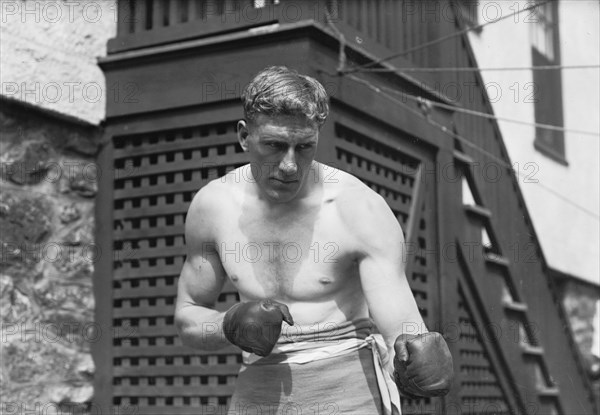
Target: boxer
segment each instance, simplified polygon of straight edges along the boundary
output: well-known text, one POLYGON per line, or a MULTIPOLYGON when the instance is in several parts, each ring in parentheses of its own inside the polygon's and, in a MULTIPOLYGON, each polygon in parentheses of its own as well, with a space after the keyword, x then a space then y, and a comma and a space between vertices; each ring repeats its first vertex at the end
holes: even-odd
POLYGON ((175 320, 183 344, 199 349, 214 350, 234 343, 243 351, 243 362, 229 409, 230 413, 280 413, 292 409, 306 413, 400 413, 399 392, 409 397, 442 396, 451 387, 453 372, 452 358, 441 334, 428 332, 419 312, 404 271, 405 251, 402 229, 384 199, 352 175, 314 160, 321 128, 329 113, 327 93, 317 80, 284 67, 269 67, 258 73, 243 92, 244 118, 237 123, 240 147, 248 153, 249 163, 200 188, 190 205, 185 226, 187 256, 179 278, 175 320), (215 310, 216 301, 227 278, 237 288, 241 301, 223 313, 215 310))

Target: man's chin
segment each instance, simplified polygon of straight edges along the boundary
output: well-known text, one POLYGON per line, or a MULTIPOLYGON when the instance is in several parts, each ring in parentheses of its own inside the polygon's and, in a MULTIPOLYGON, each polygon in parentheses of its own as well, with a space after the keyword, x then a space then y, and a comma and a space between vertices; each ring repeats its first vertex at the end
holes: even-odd
POLYGON ((264 190, 268 199, 274 202, 281 203, 285 203, 290 201, 294 199, 298 195, 299 191, 299 186, 287 186, 283 188, 269 188, 264 190))

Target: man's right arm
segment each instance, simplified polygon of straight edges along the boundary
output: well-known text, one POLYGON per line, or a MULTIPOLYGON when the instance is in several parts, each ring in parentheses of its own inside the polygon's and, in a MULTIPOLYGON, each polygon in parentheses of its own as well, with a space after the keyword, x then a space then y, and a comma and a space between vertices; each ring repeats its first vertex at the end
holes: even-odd
POLYGON ((184 345, 199 349, 211 350, 218 349, 230 344, 226 339, 223 333, 223 318, 225 313, 216 311, 214 307, 225 281, 226 274, 215 246, 214 227, 217 210, 213 207, 218 196, 210 192, 210 184, 198 192, 191 204, 186 219, 185 231, 187 256, 179 278, 175 315, 175 324, 184 345))
POLYGON ((185 228, 187 255, 178 283, 178 291, 175 314, 175 323, 183 344, 198 349, 215 350, 233 343, 245 351, 265 356, 272 351, 280 335, 283 321, 293 325, 293 319, 286 305, 267 298, 259 300, 243 302, 235 305, 225 312, 216 311, 214 307, 225 281, 226 274, 216 248, 215 227, 223 205, 228 202, 219 197, 219 189, 213 184, 208 184, 205 188, 201 189, 193 200, 187 215, 185 228))

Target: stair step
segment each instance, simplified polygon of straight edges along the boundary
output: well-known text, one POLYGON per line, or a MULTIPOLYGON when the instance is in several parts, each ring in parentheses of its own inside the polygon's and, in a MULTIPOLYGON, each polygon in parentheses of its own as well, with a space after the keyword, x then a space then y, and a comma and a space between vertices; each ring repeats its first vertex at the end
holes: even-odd
POLYGON ((527 344, 524 344, 521 346, 524 354, 539 356, 543 356, 544 352, 543 348, 539 346, 535 346, 527 344))
POLYGON ((488 209, 482 206, 478 205, 468 204, 470 205, 463 205, 463 206, 467 213, 471 214, 488 219, 491 218, 492 214, 491 210, 488 209))
POLYGON ((486 261, 487 262, 491 264, 498 265, 503 267, 507 267, 510 265, 510 261, 505 257, 497 254, 488 254, 484 256, 486 261))
POLYGON ((560 391, 558 387, 550 387, 538 386, 537 391, 539 395, 547 397, 558 397, 560 393, 560 391))
POLYGON ((504 300, 503 303, 504 307, 510 310, 523 313, 527 311, 528 310, 528 306, 524 303, 516 302, 508 300, 504 300))
POLYGON ((464 153, 454 149, 453 154, 454 158, 458 161, 465 164, 472 164, 474 161, 471 157, 464 153))

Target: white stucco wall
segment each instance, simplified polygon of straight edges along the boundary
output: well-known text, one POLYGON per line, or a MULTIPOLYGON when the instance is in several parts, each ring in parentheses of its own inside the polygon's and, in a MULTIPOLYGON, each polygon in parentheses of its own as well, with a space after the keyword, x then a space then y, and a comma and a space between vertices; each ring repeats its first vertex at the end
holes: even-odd
POLYGON ((97 64, 97 58, 106 54, 106 40, 115 36, 117 18, 115 0, 39 1, 0 0, 0 48, 2 55, 0 67, 1 95, 23 101, 97 124, 105 117, 106 99, 113 99, 112 90, 106 86, 103 74, 97 64))
MULTIPOLYGON (((515 168, 520 174, 518 178, 546 259, 551 267, 599 285, 600 229, 599 215, 600 169, 600 137, 570 132, 565 132, 565 149, 568 166, 561 165, 534 149, 535 127, 500 121, 499 125, 515 168)), ((480 68, 513 67, 531 67, 531 25, 535 25, 536 17, 530 11, 487 26, 479 33, 469 35, 480 68)), ((598 65, 600 61, 600 2, 584 0, 562 0, 559 4, 560 38, 562 65, 598 65)), ((564 69, 562 75, 564 128, 600 132, 600 70, 596 69, 564 69)), ((532 71, 483 71, 482 75, 491 99, 496 116, 534 122, 534 92, 539 86, 533 84, 532 71)), ((505 16, 530 6, 532 2, 500 1, 483 1, 478 4, 481 24, 501 16, 505 16)))

